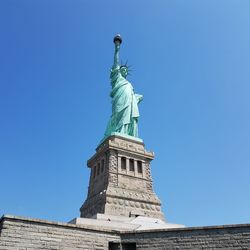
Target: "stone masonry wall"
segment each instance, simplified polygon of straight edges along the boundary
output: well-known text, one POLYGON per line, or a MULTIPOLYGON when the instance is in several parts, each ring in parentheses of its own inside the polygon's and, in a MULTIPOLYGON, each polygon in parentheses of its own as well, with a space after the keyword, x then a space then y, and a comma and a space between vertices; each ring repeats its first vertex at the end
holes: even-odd
POLYGON ((108 250, 109 242, 114 242, 119 243, 119 247, 111 249, 129 250, 134 248, 130 248, 128 243, 136 243, 137 250, 161 250, 165 249, 178 250, 218 249, 222 250, 224 249, 231 250, 235 249, 242 250, 246 250, 250 249, 250 224, 188 228, 143 231, 137 232, 119 232, 116 230, 105 230, 104 228, 92 226, 92 227, 62 223, 53 222, 41 220, 10 216, 4 216, 0 221, 0 250, 78 250, 108 250))
POLYGON ((188 228, 177 229, 157 230, 152 230, 149 232, 123 233, 121 235, 121 239, 123 243, 130 242, 136 242, 136 249, 141 250, 146 250, 148 249, 153 250, 166 249, 176 250, 174 249, 182 250, 186 250, 190 249, 194 250, 203 249, 221 249, 233 250, 231 249, 245 250, 250 249, 250 224, 245 224, 241 225, 215 226, 210 227, 188 228))
POLYGON ((108 241, 120 241, 119 235, 113 232, 105 230, 96 230, 69 224, 52 222, 41 220, 27 219, 23 219, 19 217, 5 216, 0 223, 1 228, 0 243, 0 250, 65 250, 93 250, 91 249, 100 250, 108 249, 108 241))

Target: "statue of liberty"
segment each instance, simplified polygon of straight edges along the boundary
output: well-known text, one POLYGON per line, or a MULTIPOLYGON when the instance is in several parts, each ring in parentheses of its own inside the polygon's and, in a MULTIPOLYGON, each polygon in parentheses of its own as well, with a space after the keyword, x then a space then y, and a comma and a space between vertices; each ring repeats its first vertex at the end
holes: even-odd
POLYGON ((130 82, 126 79, 128 75, 129 70, 127 64, 121 65, 119 63, 119 56, 120 46, 122 42, 122 39, 120 35, 114 37, 115 50, 114 57, 114 63, 112 67, 110 77, 112 89, 110 95, 112 99, 112 114, 108 123, 105 134, 104 139, 113 134, 119 134, 122 136, 129 136, 138 137, 138 123, 139 113, 138 106, 139 102, 143 99, 143 95, 135 94, 133 87, 130 82))

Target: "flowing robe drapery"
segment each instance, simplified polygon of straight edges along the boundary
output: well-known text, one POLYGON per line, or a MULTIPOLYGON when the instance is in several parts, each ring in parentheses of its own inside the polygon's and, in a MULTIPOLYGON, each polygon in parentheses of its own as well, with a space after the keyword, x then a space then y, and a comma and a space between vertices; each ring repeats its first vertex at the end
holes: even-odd
POLYGON ((114 132, 116 132, 127 135, 138 137, 138 119, 139 115, 138 104, 142 97, 143 96, 135 94, 132 86, 130 82, 125 79, 121 74, 120 70, 120 66, 111 69, 110 79, 111 79, 112 90, 110 94, 112 101, 112 113, 105 133, 105 137, 109 136, 114 132))

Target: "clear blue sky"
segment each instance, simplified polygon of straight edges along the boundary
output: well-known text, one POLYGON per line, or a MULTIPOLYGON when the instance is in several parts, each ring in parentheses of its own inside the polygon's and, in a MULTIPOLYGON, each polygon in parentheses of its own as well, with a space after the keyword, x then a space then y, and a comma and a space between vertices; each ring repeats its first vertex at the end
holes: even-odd
POLYGON ((246 0, 170 0, 105 1, 69 0, 0 0, 0 210, 0 214, 11 214, 60 221, 67 221, 79 215, 79 209, 86 196, 89 174, 85 162, 95 153, 95 148, 102 137, 111 111, 109 73, 113 58, 113 36, 118 32, 124 37, 120 57, 134 67, 129 79, 133 84, 136 92, 145 95, 140 107, 139 133, 147 149, 155 151, 155 159, 152 163, 152 173, 154 180, 154 188, 163 203, 163 210, 168 221, 190 226, 241 223, 250 223, 250 22, 250 1, 246 0))

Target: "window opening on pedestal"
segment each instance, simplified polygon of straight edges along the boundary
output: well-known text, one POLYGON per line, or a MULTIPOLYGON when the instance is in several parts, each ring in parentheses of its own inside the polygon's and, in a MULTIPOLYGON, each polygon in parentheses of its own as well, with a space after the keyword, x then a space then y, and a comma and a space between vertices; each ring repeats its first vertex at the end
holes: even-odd
POLYGON ((137 161, 137 169, 138 173, 142 174, 142 162, 141 161, 137 161))
POLYGON ((121 168, 122 170, 126 170, 126 158, 125 157, 121 157, 121 168))
POLYGON ((97 175, 101 174, 100 173, 100 163, 98 163, 97 171, 97 175))
POLYGON ((131 159, 129 161, 129 169, 130 171, 134 171, 134 161, 135 160, 131 159))
POLYGON ((104 168, 104 160, 102 160, 101 163, 101 171, 103 174, 104 168))
POLYGON ((96 175, 96 166, 94 166, 93 172, 93 176, 95 179, 96 175))

